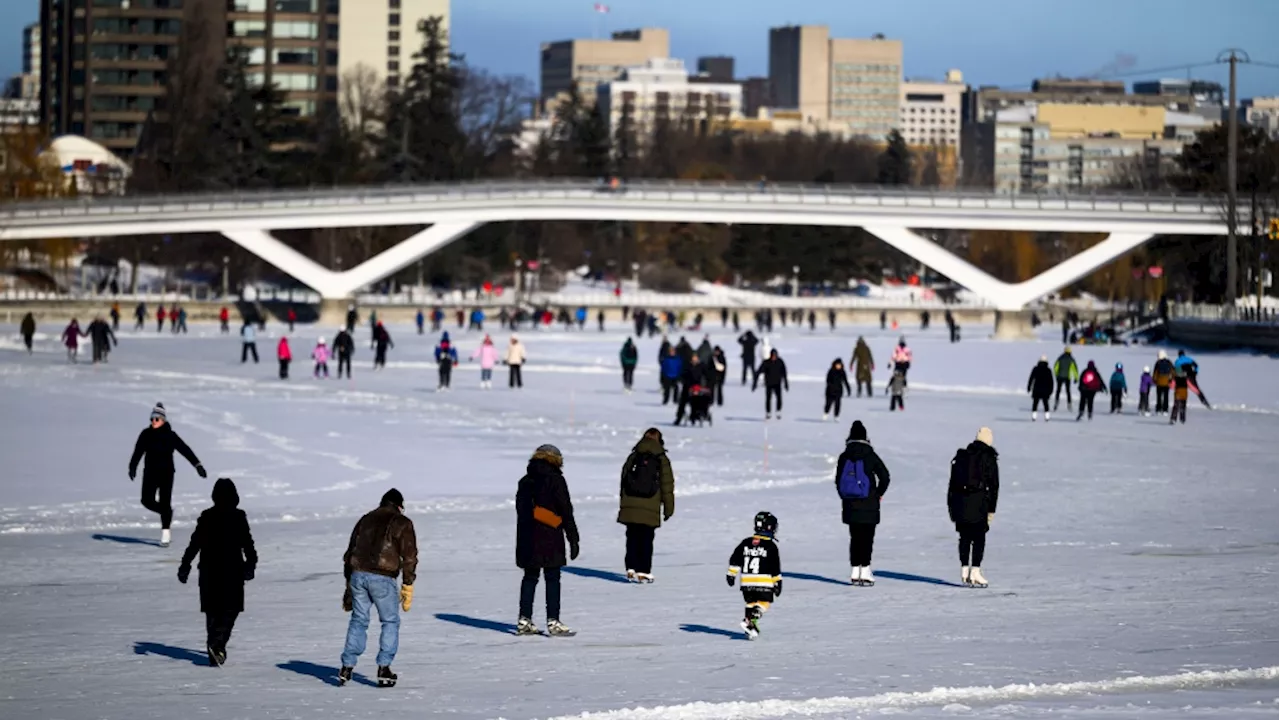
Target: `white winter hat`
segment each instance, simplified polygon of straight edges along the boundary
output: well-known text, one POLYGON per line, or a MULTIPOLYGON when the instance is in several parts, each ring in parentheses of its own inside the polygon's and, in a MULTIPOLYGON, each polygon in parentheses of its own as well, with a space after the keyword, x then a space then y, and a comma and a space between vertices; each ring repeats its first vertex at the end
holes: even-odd
POLYGON ((977 432, 976 440, 989 446, 993 446, 994 439, 993 434, 990 428, 984 426, 977 432))
POLYGON ((318 344, 320 345, 324 345, 326 344, 326 340, 323 336, 318 339, 318 344))
POLYGON ((1158 359, 1167 359, 1167 354, 1164 350, 1160 350, 1158 353, 1158 359))
POLYGON ((1047 355, 1041 355, 1040 357, 1040 361, 1045 362, 1047 362, 1047 355))
POLYGON ((1144 366, 1142 370, 1143 373, 1149 373, 1150 371, 1150 367, 1148 366, 1144 366))

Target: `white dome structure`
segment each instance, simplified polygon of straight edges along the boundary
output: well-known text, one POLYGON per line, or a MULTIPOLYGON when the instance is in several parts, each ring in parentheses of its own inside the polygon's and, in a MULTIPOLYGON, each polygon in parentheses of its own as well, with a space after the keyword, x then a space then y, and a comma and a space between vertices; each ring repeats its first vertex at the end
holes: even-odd
POLYGON ((130 166, 109 150, 97 143, 78 135, 65 135, 54 139, 43 154, 52 156, 65 175, 74 178, 77 191, 83 194, 114 194, 123 192, 125 182, 132 172, 130 166))

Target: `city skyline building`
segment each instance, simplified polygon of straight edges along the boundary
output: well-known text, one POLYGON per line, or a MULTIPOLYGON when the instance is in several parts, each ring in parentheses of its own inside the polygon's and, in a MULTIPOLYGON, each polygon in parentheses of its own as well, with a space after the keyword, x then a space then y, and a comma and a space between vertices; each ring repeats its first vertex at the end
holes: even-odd
POLYGON ((577 89, 579 96, 589 101, 597 97, 599 86, 619 78, 628 68, 641 66, 655 58, 668 58, 670 53, 670 35, 665 28, 643 28, 614 32, 609 39, 581 39, 550 42, 541 44, 540 65, 540 102, 544 111, 550 110, 556 98, 566 95, 573 88, 577 89))
POLYGON ((735 83, 692 82, 682 60, 667 58, 652 58, 642 65, 625 69, 621 77, 598 87, 598 101, 600 109, 609 123, 611 136, 616 133, 624 119, 629 119, 630 127, 638 139, 648 138, 661 122, 689 122, 710 125, 720 124, 727 127, 730 121, 742 117, 742 85, 735 83))

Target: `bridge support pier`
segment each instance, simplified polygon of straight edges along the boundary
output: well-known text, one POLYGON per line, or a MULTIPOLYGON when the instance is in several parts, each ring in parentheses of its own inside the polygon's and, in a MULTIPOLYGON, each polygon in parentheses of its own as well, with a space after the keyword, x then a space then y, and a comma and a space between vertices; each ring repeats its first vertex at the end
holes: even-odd
POLYGON ((354 304, 354 298, 322 298, 317 323, 327 329, 345 327, 347 311, 350 305, 354 304))
POLYGON ((1035 335, 1031 320, 1032 311, 1028 310, 998 310, 996 314, 994 336, 998 340, 1025 340, 1034 339, 1035 335))

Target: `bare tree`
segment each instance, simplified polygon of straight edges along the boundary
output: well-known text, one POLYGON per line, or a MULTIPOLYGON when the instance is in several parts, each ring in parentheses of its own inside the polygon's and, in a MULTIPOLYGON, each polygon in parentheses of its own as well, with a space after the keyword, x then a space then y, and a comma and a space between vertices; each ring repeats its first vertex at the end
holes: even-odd
POLYGON ((343 121, 350 132, 362 140, 382 132, 386 111, 386 89, 374 68, 361 62, 344 73, 340 80, 341 93, 340 108, 343 121))
POLYGON ((526 77, 514 75, 495 75, 483 69, 461 66, 461 90, 456 96, 457 107, 456 112, 461 128, 467 139, 471 152, 483 158, 493 157, 520 130, 522 121, 528 117, 536 93, 532 84, 526 77))

